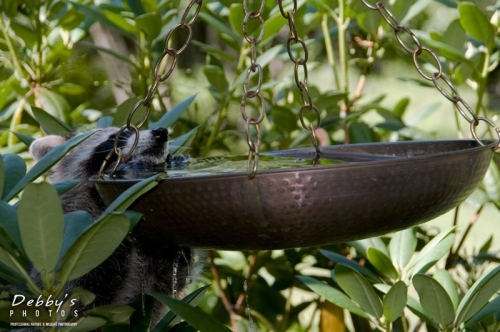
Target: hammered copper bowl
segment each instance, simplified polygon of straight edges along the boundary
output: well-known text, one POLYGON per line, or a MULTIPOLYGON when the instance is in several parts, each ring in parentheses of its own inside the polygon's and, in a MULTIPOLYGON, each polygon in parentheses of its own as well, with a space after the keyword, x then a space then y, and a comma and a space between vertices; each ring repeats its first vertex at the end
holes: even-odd
MULTIPOLYGON (((484 147, 471 140, 452 140, 343 145, 322 147, 322 158, 341 159, 348 162, 343 164, 271 171, 260 171, 252 181, 245 173, 162 179, 158 186, 136 202, 132 209, 145 214, 140 226, 150 237, 161 238, 183 246, 200 247, 227 250, 257 250, 315 246, 374 236, 406 228, 432 219, 454 208, 469 196, 483 178, 492 157, 494 144, 489 142, 484 147)), ((139 180, 93 180, 106 205, 139 180)), ((314 149, 299 149, 269 153, 268 155, 313 158, 314 149)))

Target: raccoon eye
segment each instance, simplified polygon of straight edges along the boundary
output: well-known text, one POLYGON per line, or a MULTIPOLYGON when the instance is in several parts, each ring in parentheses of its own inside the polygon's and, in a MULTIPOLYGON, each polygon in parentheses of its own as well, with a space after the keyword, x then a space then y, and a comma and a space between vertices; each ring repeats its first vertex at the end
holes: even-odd
POLYGON ((109 136, 108 140, 115 140, 116 138, 116 134, 113 134, 109 136))

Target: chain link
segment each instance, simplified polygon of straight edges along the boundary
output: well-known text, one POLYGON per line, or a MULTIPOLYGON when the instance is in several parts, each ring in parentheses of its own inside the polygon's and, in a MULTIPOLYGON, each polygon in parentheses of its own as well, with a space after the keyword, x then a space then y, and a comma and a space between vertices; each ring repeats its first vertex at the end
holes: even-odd
POLYGON ((257 50, 258 44, 262 41, 265 30, 265 23, 262 15, 265 8, 265 0, 262 0, 258 11, 250 10, 248 0, 243 0, 244 19, 242 25, 243 37, 250 45, 250 65, 246 71, 243 84, 243 94, 240 106, 240 110, 243 118, 246 124, 247 140, 249 148, 248 160, 247 165, 250 179, 253 179, 257 173, 261 140, 260 123, 264 120, 266 104, 261 92, 263 77, 262 68, 257 62, 257 50), (256 118, 248 113, 248 102, 255 98, 259 100, 257 107, 258 115, 256 118), (258 20, 259 26, 256 31, 257 37, 248 33, 248 25, 251 20, 258 20), (257 85, 249 89, 252 73, 258 76, 257 85), (251 135, 253 130, 256 135, 251 135))
POLYGON ((290 11, 285 11, 284 7, 283 0, 278 0, 279 9, 283 17, 288 20, 289 30, 289 37, 287 41, 287 49, 290 60, 294 63, 294 76, 295 82, 299 90, 302 101, 302 105, 299 112, 300 122, 304 129, 310 132, 312 142, 318 156, 321 153, 319 147, 319 141, 317 140, 315 131, 320 127, 321 123, 320 114, 313 102, 308 87, 308 76, 307 63, 309 55, 307 46, 303 39, 298 36, 297 29, 294 18, 297 10, 297 0, 293 0, 293 9, 290 11), (305 119, 304 111, 312 111, 316 117, 315 125, 312 123, 307 126, 305 119), (294 55, 292 48, 294 44, 300 44, 301 48, 298 54, 302 53, 303 57, 294 55), (302 79, 300 76, 301 67, 302 69, 302 79))
POLYGON ((418 37, 414 34, 412 30, 405 26, 401 25, 387 7, 384 0, 379 1, 373 4, 365 0, 361 0, 365 6, 372 10, 377 10, 384 19, 394 31, 397 40, 406 52, 412 55, 414 66, 421 76, 428 81, 432 81, 438 91, 447 99, 454 104, 455 108, 470 125, 470 130, 473 137, 481 146, 485 146, 478 136, 476 131, 480 122, 484 122, 495 130, 497 137, 496 150, 500 149, 500 129, 492 120, 482 117, 478 117, 470 105, 464 100, 460 96, 456 87, 446 76, 443 72, 442 66, 438 56, 434 51, 422 45, 418 37), (435 62, 437 71, 429 75, 422 70, 418 62, 418 57, 427 52, 435 62), (401 31, 409 35, 415 45, 414 50, 402 40, 401 31), (443 88, 445 84, 451 92, 451 93, 443 88), (445 83, 439 83, 440 79, 445 83))
POLYGON ((203 0, 191 0, 183 14, 180 23, 177 24, 170 30, 165 38, 164 49, 154 66, 153 73, 154 80, 150 87, 144 99, 138 101, 129 113, 126 124, 121 127, 115 139, 113 150, 105 158, 100 168, 99 177, 102 178, 107 165, 113 156, 117 155, 117 160, 110 173, 113 174, 122 161, 133 153, 138 144, 139 138, 139 130, 148 120, 151 109, 152 100, 157 90, 158 84, 168 79, 174 70, 177 64, 179 55, 185 50, 192 40, 193 30, 192 26, 197 18, 202 6, 203 0), (128 152, 123 152, 118 146, 121 135, 127 129, 134 132, 134 141, 128 152), (178 50, 170 47, 172 37, 180 30, 187 30, 187 36, 183 44, 178 50), (137 125, 132 124, 133 115, 141 108, 145 108, 144 115, 137 125), (188 19, 192 12, 192 18, 188 19))

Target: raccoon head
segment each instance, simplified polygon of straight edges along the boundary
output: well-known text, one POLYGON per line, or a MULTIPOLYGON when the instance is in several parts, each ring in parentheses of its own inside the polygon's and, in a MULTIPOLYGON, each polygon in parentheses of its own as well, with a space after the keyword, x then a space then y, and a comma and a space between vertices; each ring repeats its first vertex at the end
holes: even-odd
MULTIPOLYGON (((86 180, 90 177, 97 174, 105 158, 114 147, 116 137, 120 129, 116 127, 94 129, 95 133, 86 140, 71 151, 52 168, 50 177, 53 182, 73 179, 86 180)), ((157 129, 140 131, 138 143, 135 149, 131 155, 123 159, 120 167, 124 168, 141 167, 151 167, 166 164, 168 157, 168 133, 166 129, 162 128, 155 128, 157 129)), ((53 148, 71 138, 71 136, 64 137, 60 136, 50 135, 45 137, 35 140, 30 147, 30 151, 35 160, 39 160, 53 148)), ((122 149, 125 153, 131 150, 135 140, 135 133, 127 130, 121 133, 117 146, 122 149)), ((116 160, 115 154, 108 163, 108 169, 113 165, 116 160)))

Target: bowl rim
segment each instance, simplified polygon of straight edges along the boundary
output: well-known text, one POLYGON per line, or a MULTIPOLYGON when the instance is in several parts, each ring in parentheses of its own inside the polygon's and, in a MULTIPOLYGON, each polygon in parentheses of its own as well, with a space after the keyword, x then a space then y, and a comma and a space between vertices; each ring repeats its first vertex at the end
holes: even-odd
MULTIPOLYGON (((391 154, 386 154, 366 153, 366 155, 382 155, 390 157, 376 160, 357 161, 339 164, 319 165, 307 167, 293 167, 284 169, 258 170, 256 177, 260 176, 278 174, 290 172, 312 172, 350 168, 356 168, 356 169, 376 166, 380 167, 411 162, 450 157, 456 155, 465 154, 490 149, 494 151, 497 142, 493 140, 481 140, 484 145, 480 145, 475 139, 443 139, 441 140, 424 140, 385 142, 357 143, 351 144, 331 145, 320 147, 331 151, 347 149, 351 150, 362 147, 373 147, 410 145, 459 143, 463 144, 472 143, 478 145, 459 149, 436 153, 421 154, 414 156, 402 156, 394 155, 394 158, 390 158, 391 154)), ((248 178, 248 172, 239 172, 195 175, 191 176, 162 176, 165 172, 157 172, 151 171, 146 177, 131 179, 116 179, 108 176, 107 178, 98 178, 98 175, 91 176, 89 180, 93 183, 99 185, 122 184, 134 184, 155 175, 158 175, 158 181, 167 182, 180 182, 196 180, 205 180, 238 177, 244 177, 248 178)), ((315 150, 312 146, 308 148, 300 148, 262 152, 261 155, 268 156, 275 156, 297 154, 304 154, 304 156, 313 158, 315 154, 315 150)), ((344 151, 347 155, 350 151, 344 151)))

